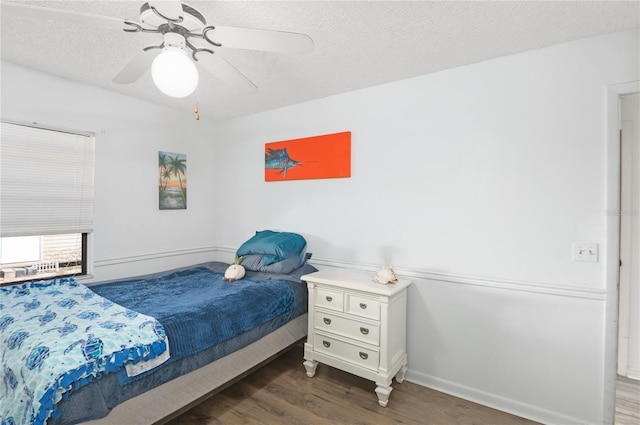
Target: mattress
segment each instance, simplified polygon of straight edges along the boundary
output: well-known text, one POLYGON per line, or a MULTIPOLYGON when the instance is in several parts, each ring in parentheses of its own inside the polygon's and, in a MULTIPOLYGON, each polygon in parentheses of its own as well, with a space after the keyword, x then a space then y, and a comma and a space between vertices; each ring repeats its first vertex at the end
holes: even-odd
POLYGON ((247 346, 193 371, 165 383, 126 401, 113 408, 108 416, 100 419, 83 422, 83 425, 147 424, 161 425, 185 412, 278 356, 285 351, 303 342, 307 334, 307 312, 247 346))

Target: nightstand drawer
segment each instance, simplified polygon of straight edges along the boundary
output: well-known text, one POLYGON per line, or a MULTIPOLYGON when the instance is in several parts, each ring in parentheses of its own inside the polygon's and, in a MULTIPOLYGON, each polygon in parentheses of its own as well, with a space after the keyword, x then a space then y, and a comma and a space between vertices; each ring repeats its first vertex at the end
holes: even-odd
POLYGON ((379 369, 379 352, 354 345, 323 335, 315 334, 314 343, 314 350, 362 367, 376 371, 379 369))
POLYGON ((337 316, 323 312, 317 311, 315 317, 314 328, 328 332, 341 335, 374 345, 379 346, 380 329, 378 325, 373 325, 360 321, 337 316))
POLYGON ((333 291, 322 288, 318 288, 315 301, 315 305, 328 309, 338 311, 343 311, 344 301, 344 292, 333 291))
POLYGON ((348 294, 348 299, 346 312, 352 314, 377 320, 380 320, 380 304, 379 300, 352 294, 348 294))

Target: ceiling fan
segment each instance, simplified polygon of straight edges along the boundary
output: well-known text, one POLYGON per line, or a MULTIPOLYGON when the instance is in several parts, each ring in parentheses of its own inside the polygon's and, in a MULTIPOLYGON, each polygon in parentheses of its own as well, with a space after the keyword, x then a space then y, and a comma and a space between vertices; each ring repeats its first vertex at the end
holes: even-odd
POLYGON ((216 49, 220 47, 287 53, 303 53, 313 50, 313 40, 305 34, 279 31, 210 25, 198 10, 179 0, 149 0, 141 5, 139 22, 129 20, 77 12, 2 1, 2 13, 11 16, 53 20, 102 27, 132 33, 155 33, 163 35, 160 44, 144 47, 113 79, 113 83, 126 84, 135 82, 150 68, 155 85, 167 95, 174 97, 186 97, 194 91, 198 83, 198 73, 196 64, 230 87, 241 93, 254 93, 257 89, 256 85, 221 56, 216 49))

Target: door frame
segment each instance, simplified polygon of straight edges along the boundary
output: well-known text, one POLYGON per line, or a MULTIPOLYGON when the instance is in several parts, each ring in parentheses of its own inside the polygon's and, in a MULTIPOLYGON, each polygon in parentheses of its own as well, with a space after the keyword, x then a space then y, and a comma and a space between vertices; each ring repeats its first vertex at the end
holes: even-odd
POLYGON ((621 193, 620 222, 620 250, 621 260, 618 290, 619 307, 618 337, 617 374, 634 379, 640 379, 640 371, 637 360, 630 356, 629 349, 638 343, 637 328, 633 326, 631 321, 632 313, 638 311, 640 298, 636 302, 631 295, 636 293, 636 282, 632 280, 632 271, 637 260, 633 259, 632 253, 634 244, 640 242, 637 238, 638 234, 632 233, 633 209, 632 200, 639 194, 637 185, 634 181, 634 169, 636 174, 639 165, 638 148, 637 144, 640 140, 640 136, 637 131, 640 125, 640 93, 635 93, 631 95, 623 95, 620 99, 621 111, 621 193), (633 120, 636 129, 626 126, 629 134, 625 137, 625 124, 632 124, 622 120, 626 116, 628 120, 633 120), (628 158, 625 157, 625 138, 628 150, 628 158), (626 180, 628 194, 622 192, 626 180), (623 252, 624 242, 627 244, 626 248, 627 252, 623 252), (627 273, 623 280, 623 268, 627 273), (628 106, 625 111, 625 101, 628 106), (633 365, 630 369, 630 360, 633 365), (625 229, 625 224, 630 227, 625 229))
POLYGON ((618 212, 620 208, 620 174, 621 170, 620 157, 620 96, 640 92, 640 81, 626 83, 608 86, 606 90, 606 156, 605 215, 605 230, 606 236, 604 258, 606 292, 604 337, 603 420, 604 424, 613 424, 615 416, 615 400, 617 369, 618 334, 618 309, 619 305, 618 292, 620 249, 620 218, 618 212))

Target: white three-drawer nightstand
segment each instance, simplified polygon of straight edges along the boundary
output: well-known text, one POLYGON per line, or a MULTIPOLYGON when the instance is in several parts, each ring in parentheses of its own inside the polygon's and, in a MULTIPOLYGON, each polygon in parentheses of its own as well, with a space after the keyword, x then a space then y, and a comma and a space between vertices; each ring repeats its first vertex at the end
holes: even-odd
POLYGON ((308 377, 314 377, 319 362, 348 372, 375 382, 379 404, 385 408, 392 390, 391 384, 393 377, 399 383, 403 382, 407 368, 406 339, 406 319, 407 289, 411 284, 409 280, 399 279, 397 283, 383 285, 373 281, 373 273, 340 269, 329 269, 305 275, 300 278, 307 282, 309 294, 308 321, 308 334, 304 352, 304 364, 308 377))

